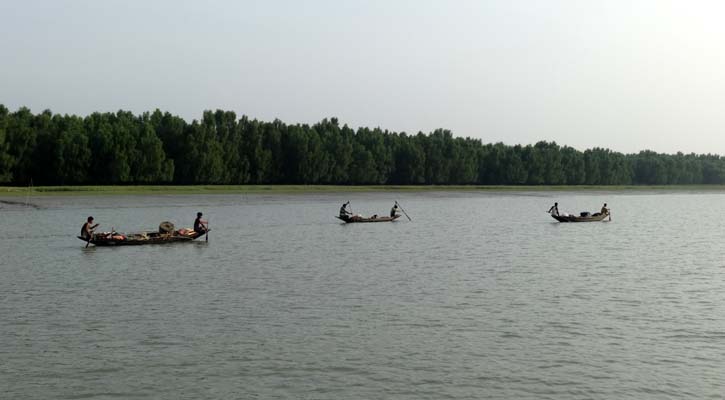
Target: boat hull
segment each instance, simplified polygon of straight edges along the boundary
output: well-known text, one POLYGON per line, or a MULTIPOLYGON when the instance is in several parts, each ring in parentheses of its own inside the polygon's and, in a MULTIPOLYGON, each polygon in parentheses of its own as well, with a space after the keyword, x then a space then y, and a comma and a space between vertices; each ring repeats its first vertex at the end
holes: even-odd
POLYGON ((122 239, 117 237, 115 238, 109 235, 104 235, 96 234, 90 241, 80 236, 76 236, 84 242, 89 242, 96 246, 131 246, 138 245, 161 244, 165 244, 183 242, 190 242, 205 235, 193 231, 188 234, 179 234, 178 231, 173 234, 161 234, 157 232, 147 232, 126 236, 122 239))
POLYGON ((597 214, 585 217, 571 215, 567 216, 555 215, 553 214, 550 216, 560 222, 596 222, 604 220, 609 214, 597 214))
POLYGON ((346 217, 337 216, 335 217, 347 223, 361 223, 384 222, 390 222, 394 221, 400 217, 400 215, 396 215, 393 217, 387 217, 387 216, 371 218, 367 218, 356 216, 344 216, 346 217))

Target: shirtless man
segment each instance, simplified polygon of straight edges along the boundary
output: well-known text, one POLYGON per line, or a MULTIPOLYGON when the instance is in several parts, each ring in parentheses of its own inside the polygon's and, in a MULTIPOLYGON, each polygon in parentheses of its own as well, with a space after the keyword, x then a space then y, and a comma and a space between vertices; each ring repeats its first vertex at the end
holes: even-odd
POLYGON ((99 226, 98 224, 92 225, 94 220, 95 219, 91 216, 87 217, 87 222, 83 224, 81 231, 81 237, 87 240, 90 240, 93 236, 93 230, 99 226))
POLYGON ((206 225, 207 222, 201 219, 201 218, 203 214, 200 212, 198 212, 193 227, 194 231, 200 235, 205 233, 209 230, 208 229, 206 225))
POLYGON ((347 210, 347 206, 350 204, 349 200, 348 202, 343 204, 340 209, 339 213, 339 217, 343 219, 349 216, 353 216, 351 212, 347 210))
POLYGON ((555 202, 555 203, 547 212, 553 215, 555 215, 559 216, 558 206, 558 202, 555 202))

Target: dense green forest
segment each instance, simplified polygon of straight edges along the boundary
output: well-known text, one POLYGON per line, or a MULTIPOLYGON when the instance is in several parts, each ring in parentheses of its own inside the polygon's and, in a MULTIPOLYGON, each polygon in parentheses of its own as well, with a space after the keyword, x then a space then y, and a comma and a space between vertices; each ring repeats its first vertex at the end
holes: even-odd
POLYGON ((54 114, 47 110, 37 115, 23 107, 13 113, 0 104, 0 185, 24 185, 105 184, 383 184, 582 185, 677 184, 725 184, 725 159, 717 155, 677 154, 672 155, 645 151, 635 154, 624 154, 600 148, 583 151, 545 141, 530 145, 485 144, 477 139, 454 137, 448 129, 412 135, 368 128, 353 129, 333 118, 311 125, 258 121, 227 111, 206 111, 200 121, 187 122, 181 118, 158 110, 138 115, 123 111, 115 113, 97 113, 84 117, 54 114))

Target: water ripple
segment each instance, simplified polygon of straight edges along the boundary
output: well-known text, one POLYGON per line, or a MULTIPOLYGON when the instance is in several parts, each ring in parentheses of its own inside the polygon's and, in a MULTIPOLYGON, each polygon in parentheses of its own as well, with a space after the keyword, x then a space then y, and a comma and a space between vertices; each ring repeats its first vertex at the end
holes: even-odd
POLYGON ((91 197, 38 199, 38 210, 4 210, 0 223, 0 309, 0 376, 4 377, 3 397, 30 399, 150 398, 171 399, 268 398, 344 399, 390 398, 407 399, 565 399, 722 398, 722 373, 725 367, 725 266, 719 244, 725 242, 725 233, 712 215, 725 214, 724 194, 648 194, 542 192, 519 194, 470 192, 417 194, 360 193, 350 200, 375 213, 385 212, 394 196, 420 218, 388 224, 342 225, 331 217, 341 201, 336 194, 305 196, 249 196, 91 197), (74 236, 86 216, 92 213, 100 223, 125 230, 152 229, 163 219, 188 223, 199 209, 212 217, 214 232, 209 241, 187 246, 87 249, 74 236), (600 205, 604 196, 618 217, 608 224, 553 224, 540 210, 554 199, 574 211, 600 205), (684 208, 708 213, 671 213, 684 208))

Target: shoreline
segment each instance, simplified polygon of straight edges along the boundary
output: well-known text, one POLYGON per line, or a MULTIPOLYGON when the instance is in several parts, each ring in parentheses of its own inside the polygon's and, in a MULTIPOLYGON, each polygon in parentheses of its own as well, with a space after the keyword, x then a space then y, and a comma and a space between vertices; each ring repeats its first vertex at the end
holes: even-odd
POLYGON ((29 196, 125 195, 216 194, 297 194, 345 192, 428 192, 442 191, 523 192, 566 191, 580 192, 591 191, 614 191, 629 192, 668 191, 678 192, 691 191, 725 191, 725 185, 656 185, 648 186, 632 185, 628 186, 616 185, 609 186, 601 185, 562 186, 550 185, 537 186, 483 185, 372 185, 353 186, 333 185, 156 185, 121 186, 40 186, 34 187, 0 186, 0 196, 14 197, 29 196))

